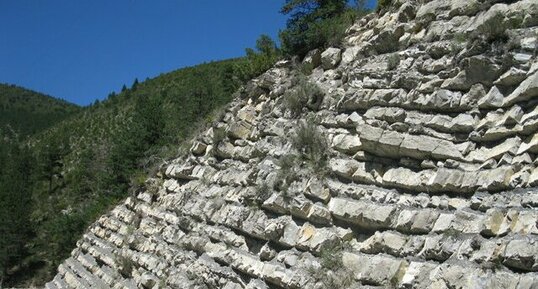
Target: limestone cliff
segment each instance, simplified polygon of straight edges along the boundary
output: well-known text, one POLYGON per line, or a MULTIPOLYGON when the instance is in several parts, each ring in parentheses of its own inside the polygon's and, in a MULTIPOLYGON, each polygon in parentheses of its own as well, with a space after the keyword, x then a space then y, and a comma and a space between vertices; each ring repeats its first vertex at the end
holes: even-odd
POLYGON ((479 0, 398 1, 387 13, 369 15, 350 28, 343 47, 311 52, 302 62, 283 61, 249 84, 227 108, 219 121, 195 139, 189 153, 163 167, 161 177, 147 180, 147 189, 132 197, 93 224, 46 288, 463 288, 538 288, 538 177, 538 60, 538 3, 534 0, 509 1, 479 0))

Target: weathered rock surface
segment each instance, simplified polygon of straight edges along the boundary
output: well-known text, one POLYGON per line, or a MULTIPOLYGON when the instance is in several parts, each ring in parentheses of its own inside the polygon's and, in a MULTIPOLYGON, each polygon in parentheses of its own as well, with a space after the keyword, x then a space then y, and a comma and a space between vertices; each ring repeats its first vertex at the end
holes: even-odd
POLYGON ((194 139, 189 153, 164 165, 160 173, 143 189, 94 223, 80 240, 69 258, 59 266, 57 276, 47 284, 47 288, 472 288, 538 288, 538 58, 538 5, 532 0, 508 1, 444 0, 422 1, 403 1, 383 14, 370 14, 351 27, 341 48, 311 51, 304 60, 314 71, 299 82, 298 62, 283 61, 251 83, 225 110, 221 121, 194 139), (301 83, 309 83, 320 88, 299 115, 290 112, 285 98, 301 83), (305 122, 312 124, 316 133, 301 130, 305 122))

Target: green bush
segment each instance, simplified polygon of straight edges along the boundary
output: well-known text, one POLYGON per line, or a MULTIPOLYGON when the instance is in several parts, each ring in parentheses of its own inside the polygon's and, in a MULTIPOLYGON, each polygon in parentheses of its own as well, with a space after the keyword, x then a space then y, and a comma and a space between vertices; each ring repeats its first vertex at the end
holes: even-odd
POLYGON ((393 70, 397 68, 400 62, 400 57, 398 53, 393 53, 388 56, 387 67, 388 70, 393 70))
POLYGON ((280 157, 277 163, 279 167, 278 175, 277 176, 278 182, 276 185, 276 189, 280 191, 283 195, 286 198, 290 197, 288 190, 289 186, 296 180, 298 179, 297 173, 295 169, 298 165, 297 156, 291 154, 287 154, 280 157))
POLYGON ((145 183, 148 177, 146 172, 142 171, 135 171, 131 177, 131 181, 130 183, 131 187, 133 187, 139 189, 145 187, 145 183))
POLYGON ((328 157, 328 144, 325 137, 311 118, 306 121, 301 122, 292 141, 294 146, 299 152, 303 161, 306 161, 316 173, 322 174, 326 172, 328 157))
POLYGON ((256 202, 259 204, 261 204, 267 200, 271 195, 272 194, 271 189, 267 183, 266 182, 262 182, 262 184, 257 185, 256 190, 256 202))
POLYGON ((468 36, 464 33, 462 32, 458 32, 454 34, 453 39, 455 41, 458 43, 464 43, 468 41, 468 36))
POLYGON ((300 91, 295 90, 291 90, 283 96, 283 100, 284 104, 286 110, 289 111, 292 117, 297 117, 301 114, 303 109, 306 105, 307 99, 305 94, 300 93, 300 91))
POLYGON ((260 75, 272 67, 281 56, 280 51, 273 40, 269 36, 262 34, 256 42, 256 49, 248 48, 246 50, 246 61, 237 63, 234 68, 233 74, 237 76, 239 80, 244 82, 260 75))
POLYGON ((322 267, 331 270, 335 270, 343 267, 342 258, 342 253, 343 247, 341 246, 332 246, 321 250, 320 255, 321 263, 322 267))
POLYGON ((340 245, 329 247, 320 251, 320 260, 321 268, 310 268, 310 273, 316 281, 321 283, 322 288, 331 289, 341 289, 350 288, 354 282, 353 277, 353 272, 344 266, 342 258, 344 247, 341 243, 340 245))
POLYGON ((297 80, 297 83, 294 88, 290 90, 285 94, 283 98, 286 109, 291 113, 292 117, 297 117, 301 114, 304 107, 307 107, 314 110, 318 109, 321 102, 324 94, 322 90, 315 84, 311 82, 304 76, 300 75, 297 80))
POLYGON ((115 260, 119 268, 119 271, 121 275, 127 278, 131 278, 132 277, 132 273, 134 266, 134 262, 130 259, 122 255, 118 254, 117 253, 115 260))

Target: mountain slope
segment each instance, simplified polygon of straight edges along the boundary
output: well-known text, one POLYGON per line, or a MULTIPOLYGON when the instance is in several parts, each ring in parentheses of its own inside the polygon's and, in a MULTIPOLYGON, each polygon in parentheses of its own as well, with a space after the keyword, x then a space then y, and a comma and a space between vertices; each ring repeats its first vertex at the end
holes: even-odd
POLYGON ((23 136, 34 134, 47 128, 81 110, 79 107, 73 104, 36 92, 12 85, 4 84, 0 84, 0 130, 6 131, 10 128, 23 136))
POLYGON ((372 14, 350 28, 343 47, 311 52, 301 64, 285 60, 247 85, 214 124, 196 137, 189 152, 165 165, 159 174, 145 182, 145 186, 89 227, 70 256, 58 268, 58 273, 46 288, 503 288, 531 288, 538 283, 538 206, 537 200, 538 170, 536 161, 538 120, 537 3, 529 0, 514 1, 510 4, 481 1, 398 1, 383 14, 372 14), (300 75, 303 67, 315 67, 310 75, 300 75))

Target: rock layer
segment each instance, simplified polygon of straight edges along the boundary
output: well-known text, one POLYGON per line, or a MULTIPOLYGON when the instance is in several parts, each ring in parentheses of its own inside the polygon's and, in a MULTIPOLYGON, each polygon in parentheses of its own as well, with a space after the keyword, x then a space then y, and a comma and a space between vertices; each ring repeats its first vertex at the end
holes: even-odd
POLYGON ((315 69, 301 83, 297 62, 283 61, 248 85, 225 111, 221 119, 194 140, 191 152, 165 165, 159 178, 149 179, 145 188, 93 224, 46 288, 58 288, 480 288, 536 288, 538 281, 538 188, 537 156, 538 150, 538 63, 536 59, 538 38, 538 5, 532 0, 500 1, 397 1, 388 13, 368 15, 350 28, 343 47, 311 52, 304 61, 315 69), (304 88, 306 100, 300 112, 292 111, 289 100, 306 83, 317 86, 320 93, 304 88), (318 142, 315 133, 301 143, 297 140, 309 122, 324 140, 318 142), (321 150, 311 148, 319 143, 321 150))

